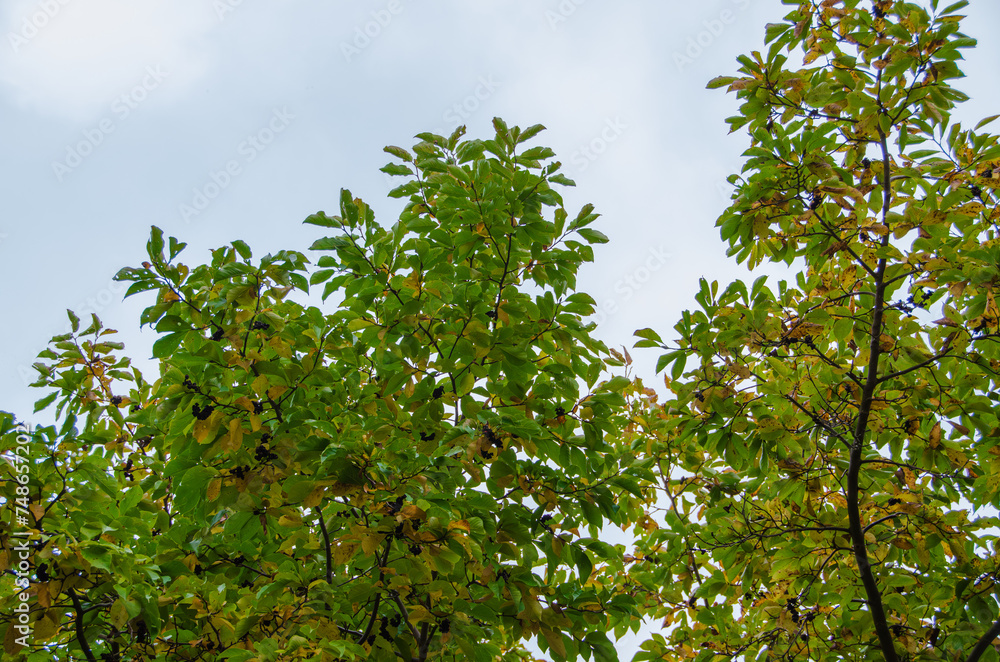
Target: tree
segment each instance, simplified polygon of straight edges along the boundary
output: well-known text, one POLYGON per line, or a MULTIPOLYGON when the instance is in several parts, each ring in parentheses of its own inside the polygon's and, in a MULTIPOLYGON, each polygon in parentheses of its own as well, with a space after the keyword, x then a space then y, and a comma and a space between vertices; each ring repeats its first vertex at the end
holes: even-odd
POLYGON ((639 345, 665 348, 659 364, 671 395, 661 407, 647 401, 637 438, 645 437, 661 468, 659 484, 644 485, 651 506, 662 505, 660 525, 643 535, 630 576, 659 595, 654 610, 670 630, 648 641, 637 659, 996 660, 1000 566, 996 530, 1000 491, 1000 431, 998 413, 1000 243, 997 233, 1000 148, 994 135, 965 128, 950 117, 955 105, 968 98, 950 84, 960 76, 961 52, 976 43, 958 30, 964 1, 944 7, 886 0, 786 0, 792 7, 784 22, 766 26, 767 51, 739 57, 739 75, 714 78, 709 88, 726 87, 741 100, 740 114, 727 120, 733 131, 743 128, 751 138, 732 204, 716 223, 736 260, 753 267, 764 261, 787 264, 796 272, 792 282, 700 283, 699 310, 686 312, 675 328, 678 340, 666 342, 652 329, 641 330, 639 345))
POLYGON ((5 482, 19 493, 31 538, 18 538, 16 525, 2 528, 2 615, 7 659, 166 660, 329 660, 526 659, 523 641, 534 636, 557 659, 618 659, 606 632, 632 624, 637 602, 623 584, 592 581, 597 570, 623 575, 623 549, 598 539, 601 526, 626 526, 642 513, 635 456, 623 443, 625 376, 609 377, 607 366, 621 365, 583 322, 595 302, 575 288, 577 270, 607 238, 589 227, 597 217, 589 205, 570 218, 554 185, 569 185, 549 149, 524 145, 544 127, 510 128, 497 119, 494 139, 461 141, 464 127, 448 138, 422 133, 413 150, 386 148, 398 161, 382 169, 407 180, 390 195, 409 200, 397 223, 384 229, 364 202, 343 191, 338 216, 316 213, 305 220, 333 234, 316 240, 317 268, 301 252, 283 251, 255 260, 243 241, 212 251, 210 262, 190 267, 176 261, 185 244, 153 227, 143 266, 123 269, 116 278, 131 283, 126 296, 156 293, 140 320, 160 333, 151 350, 161 373, 151 381, 133 367, 96 316, 86 329, 71 312, 72 333, 57 337, 41 355, 39 387, 55 389, 37 403, 36 411, 55 405, 56 423, 28 432, 3 416, 3 448, 14 463, 5 482), (28 647, 20 646, 15 579, 30 596, 28 647), (12 570, 22 541, 30 551, 33 568, 18 579, 12 570), (327 310, 295 299, 320 284, 327 310), (32 463, 14 460, 19 431, 32 463))

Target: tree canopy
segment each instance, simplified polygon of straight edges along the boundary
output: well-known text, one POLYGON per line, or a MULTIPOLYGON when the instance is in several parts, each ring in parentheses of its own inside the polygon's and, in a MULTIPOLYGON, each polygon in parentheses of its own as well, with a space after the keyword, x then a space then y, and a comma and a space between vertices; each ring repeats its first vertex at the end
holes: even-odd
POLYGON ((673 332, 637 330, 638 347, 659 348, 665 390, 658 393, 633 375, 633 359, 594 338, 594 299, 577 289, 577 273, 606 239, 590 204, 571 215, 557 188, 571 185, 548 148, 531 145, 543 127, 511 128, 497 118, 489 140, 421 134, 412 149, 385 148, 396 159, 382 170, 404 181, 391 195, 406 202, 398 220, 383 226, 365 202, 342 190, 336 215, 318 212, 305 220, 323 232, 307 253, 287 249, 258 257, 239 239, 188 265, 179 260, 185 244, 153 227, 142 264, 118 272, 130 295, 151 299, 139 320, 158 334, 152 351, 159 375, 143 376, 95 315, 87 325, 70 312, 72 332, 53 339, 36 365, 45 394, 35 406, 55 421, 35 428, 0 412, 8 517, 0 525, 0 625, 7 660, 531 660, 530 641, 555 660, 618 660, 613 638, 656 624, 634 660, 996 660, 1000 620, 997 510, 1000 506, 1000 314, 994 292, 1000 281, 1000 145, 994 135, 953 121, 962 51, 976 43, 959 31, 963 1, 944 7, 886 0, 786 0, 791 13, 766 29, 766 51, 740 56, 738 75, 713 79, 742 104, 728 124, 751 140, 731 204, 716 223, 732 257, 750 267, 779 262, 796 272, 792 281, 701 282, 696 310, 683 312, 673 332), (612 531, 632 537, 628 545, 607 542, 612 531))
MULTIPOLYGON (((407 179, 391 195, 408 200, 398 222, 384 229, 364 202, 343 191, 338 216, 319 212, 305 220, 331 234, 314 242, 315 265, 301 252, 283 251, 255 260, 242 240, 212 252, 210 262, 189 267, 178 260, 184 244, 153 227, 146 261, 117 275, 131 284, 126 295, 155 294, 140 320, 161 334, 152 347, 161 374, 149 381, 133 367, 96 316, 86 329, 71 312, 72 330, 41 354, 39 386, 54 388, 35 408, 54 406, 60 424, 36 428, 30 438, 36 457, 25 486, 33 523, 32 637, 27 659, 49 659, 51 650, 77 658, 182 660, 515 659, 525 656, 519 642, 536 634, 558 658, 615 659, 607 628, 635 616, 634 599, 590 580, 595 564, 623 570, 623 554, 596 535, 605 523, 624 525, 639 512, 635 456, 621 447, 625 377, 607 378, 607 351, 584 324, 594 300, 575 289, 578 266, 593 259, 591 244, 607 240, 590 226, 597 217, 590 205, 571 217, 554 186, 570 184, 547 148, 525 146, 543 127, 509 128, 498 119, 494 139, 465 141, 422 133, 412 152, 392 146, 386 172, 407 179), (320 287, 331 311, 296 301, 296 295, 320 287)), ((6 627, 7 652, 19 651, 16 628, 6 627)), ((3 565, 13 560, 7 528, 3 565)), ((7 447, 16 445, 9 417, 7 447)))
POLYGON ((976 43, 959 31, 961 2, 945 7, 879 0, 872 4, 855 2, 797 2, 784 23, 767 26, 768 51, 740 57, 739 75, 716 78, 709 85, 734 91, 742 106, 729 125, 747 131, 751 142, 732 204, 717 222, 730 254, 751 267, 764 261, 783 262, 796 270, 795 280, 768 287, 762 277, 751 284, 702 282, 696 311, 686 312, 676 327, 677 342, 663 342, 655 330, 640 330, 641 345, 662 346, 670 397, 651 411, 642 432, 661 469, 665 526, 644 536, 644 557, 630 573, 646 587, 660 590, 658 614, 672 631, 649 642, 639 659, 995 660, 998 616, 997 508, 1000 504, 1000 429, 997 416, 1000 319, 994 292, 1000 281, 1000 241, 997 236, 1000 153, 996 137, 980 130, 992 117, 969 130, 950 116, 966 95, 953 87, 962 50, 976 43))

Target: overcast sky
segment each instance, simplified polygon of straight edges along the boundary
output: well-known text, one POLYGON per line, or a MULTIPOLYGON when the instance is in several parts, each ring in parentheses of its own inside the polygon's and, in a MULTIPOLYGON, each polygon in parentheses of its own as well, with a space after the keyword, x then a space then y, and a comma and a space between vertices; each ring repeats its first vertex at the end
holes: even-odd
MULTIPOLYGON (((597 226, 612 239, 585 270, 579 285, 599 302, 600 337, 614 346, 633 345, 633 330, 651 325, 668 338, 682 308, 691 307, 699 276, 727 282, 746 273, 727 260, 713 222, 727 203, 725 176, 739 169, 744 138, 728 135, 723 119, 737 109, 733 97, 704 88, 711 76, 736 72, 735 56, 763 46, 763 26, 785 14, 779 0, 529 0, 323 2, 319 0, 5 0, 0 7, 0 133, 2 137, 0 253, 4 322, 0 330, 0 407, 30 419, 34 358, 52 335, 66 331, 65 308, 98 313, 109 327, 119 328, 133 358, 148 358, 153 332, 137 330, 139 312, 152 298, 121 299, 124 287, 110 280, 119 267, 141 263, 151 223, 190 244, 181 259, 191 265, 207 259, 207 250, 240 238, 259 255, 283 249, 305 250, 319 231, 300 222, 315 210, 335 210, 342 186, 368 201, 385 224, 392 223, 400 205, 385 196, 394 185, 377 169, 390 160, 383 145, 413 146, 412 135, 428 130, 446 134, 464 122, 471 137, 490 137, 493 116, 524 126, 542 122, 549 128, 535 142, 553 147, 578 188, 564 192, 571 214, 588 201, 604 216, 597 226)), ((963 66, 969 77, 959 86, 973 97, 961 115, 974 120, 1000 111, 997 73, 1000 2, 973 0, 963 31, 982 40, 963 66)), ((635 353, 648 376, 655 352, 635 353)))

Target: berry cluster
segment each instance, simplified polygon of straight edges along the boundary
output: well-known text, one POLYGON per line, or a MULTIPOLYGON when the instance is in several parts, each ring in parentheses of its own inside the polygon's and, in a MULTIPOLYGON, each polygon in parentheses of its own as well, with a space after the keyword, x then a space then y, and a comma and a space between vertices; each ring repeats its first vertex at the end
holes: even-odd
POLYGON ((255 459, 261 462, 269 462, 277 458, 278 456, 270 450, 268 445, 272 435, 265 433, 261 436, 260 444, 255 448, 255 459))
POLYGON ((482 446, 480 453, 483 458, 488 459, 494 458, 496 454, 491 449, 491 447, 495 447, 500 448, 502 444, 500 439, 488 424, 483 424, 482 429, 482 434, 485 439, 486 444, 482 446))
POLYGON ((192 412, 197 420, 205 420, 211 416, 215 409, 213 406, 209 405, 202 408, 196 402, 192 406, 192 412))

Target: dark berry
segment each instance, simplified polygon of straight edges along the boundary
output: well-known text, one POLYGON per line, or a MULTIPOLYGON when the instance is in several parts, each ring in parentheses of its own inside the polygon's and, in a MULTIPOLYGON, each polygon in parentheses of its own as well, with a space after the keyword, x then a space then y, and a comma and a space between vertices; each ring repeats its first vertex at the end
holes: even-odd
POLYGON ((258 415, 262 413, 264 409, 263 404, 259 401, 253 401, 253 413, 258 415))
POLYGON ((405 500, 405 496, 399 496, 393 501, 388 502, 386 507, 388 514, 395 514, 399 512, 405 500))
POLYGON ((444 393, 444 391, 443 387, 439 386, 438 387, 434 389, 432 395, 434 399, 438 399, 442 397, 444 393))
POLYGON ((124 399, 120 396, 113 396, 110 400, 111 404, 117 406, 121 405, 124 399))
POLYGON ((265 330, 270 328, 268 323, 261 321, 254 321, 251 328, 254 330, 265 330))
POLYGON ((214 407, 210 405, 203 408, 196 403, 192 404, 192 412, 197 420, 205 420, 212 415, 214 411, 214 407))
POLYGON ((495 311, 491 310, 486 313, 487 317, 491 319, 497 319, 497 314, 495 311))

